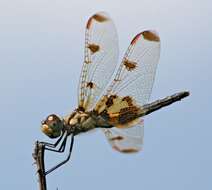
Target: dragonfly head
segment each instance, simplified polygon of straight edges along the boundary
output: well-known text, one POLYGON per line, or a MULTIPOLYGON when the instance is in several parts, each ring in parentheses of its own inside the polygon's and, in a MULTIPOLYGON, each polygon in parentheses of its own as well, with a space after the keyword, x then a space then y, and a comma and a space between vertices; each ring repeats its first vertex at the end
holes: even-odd
POLYGON ((52 138, 56 138, 60 136, 64 127, 63 119, 62 121, 57 115, 53 114, 52 114, 48 116, 42 123, 41 129, 43 133, 47 135, 48 137, 52 138))

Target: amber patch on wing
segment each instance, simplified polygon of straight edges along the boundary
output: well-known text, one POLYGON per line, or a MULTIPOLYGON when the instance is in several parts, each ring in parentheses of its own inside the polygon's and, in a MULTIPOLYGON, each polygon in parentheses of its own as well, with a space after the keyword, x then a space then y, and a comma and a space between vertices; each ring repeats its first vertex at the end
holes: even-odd
POLYGON ((93 54, 99 51, 100 50, 100 46, 95 44, 88 44, 88 47, 93 54))
POLYGON ((135 120, 137 123, 137 119, 140 112, 140 107, 138 107, 132 97, 128 96, 122 97, 115 95, 111 95, 109 96, 105 96, 100 100, 96 106, 95 111, 97 111, 98 114, 112 125, 116 126, 114 127, 125 128, 130 127, 134 122, 135 120))
POLYGON ((93 19, 96 20, 96 21, 102 23, 100 22, 104 22, 108 20, 109 19, 105 16, 100 14, 96 14, 94 15, 89 19, 87 23, 86 28, 89 29, 91 25, 93 19))
POLYGON ((95 84, 92 82, 87 82, 86 87, 90 88, 91 89, 95 87, 95 84))
POLYGON ((138 149, 134 148, 124 148, 122 149, 115 145, 114 144, 113 148, 118 151, 120 152, 127 153, 135 153, 139 151, 138 149))
POLYGON ((126 59, 123 61, 123 63, 124 65, 127 70, 130 71, 134 70, 137 66, 137 63, 136 62, 130 61, 126 59))
POLYGON ((126 101, 127 102, 129 106, 133 106, 133 99, 129 96, 125 96, 122 100, 122 101, 126 101))
POLYGON ((113 105, 114 103, 113 104, 115 98, 116 100, 117 96, 116 95, 113 95, 109 96, 109 97, 106 102, 107 103, 105 103, 107 107, 109 107, 113 105))
POLYGON ((124 139, 124 137, 120 136, 116 136, 109 139, 112 141, 114 141, 118 140, 119 141, 124 139))
POLYGON ((126 153, 134 153, 140 151, 138 149, 132 148, 125 148, 127 149, 122 149, 121 152, 126 153))
POLYGON ((154 41, 159 42, 160 40, 159 36, 155 33, 151 31, 146 31, 142 32, 142 34, 144 38, 145 39, 150 41, 154 41))
POLYGON ((109 19, 105 16, 100 14, 96 14, 92 16, 94 17, 93 18, 98 22, 104 22, 108 20, 109 19))

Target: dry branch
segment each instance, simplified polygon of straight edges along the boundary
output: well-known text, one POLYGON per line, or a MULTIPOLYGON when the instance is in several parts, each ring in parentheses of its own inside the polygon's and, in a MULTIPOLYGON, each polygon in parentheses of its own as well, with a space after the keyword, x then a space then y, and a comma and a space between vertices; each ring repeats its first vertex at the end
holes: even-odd
POLYGON ((36 166, 37 164, 37 169, 39 184, 39 189, 42 190, 47 190, 46 182, 46 178, 44 174, 45 173, 44 156, 44 145, 38 142, 38 141, 35 143, 34 154, 33 152, 33 157, 35 160, 36 166))

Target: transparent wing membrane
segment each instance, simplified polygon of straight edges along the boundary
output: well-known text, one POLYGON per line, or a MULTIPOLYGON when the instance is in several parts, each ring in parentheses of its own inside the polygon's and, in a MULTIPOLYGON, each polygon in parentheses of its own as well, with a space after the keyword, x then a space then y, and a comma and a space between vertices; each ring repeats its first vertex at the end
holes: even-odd
POLYGON ((86 26, 85 41, 85 55, 84 62, 81 74, 79 86, 79 107, 80 107, 87 111, 91 110, 95 105, 100 96, 111 77, 113 73, 118 60, 118 39, 116 30, 113 22, 107 14, 103 12, 99 12, 92 16, 88 21, 86 26))
POLYGON ((130 128, 118 129, 120 128, 103 129, 105 134, 107 138, 109 143, 112 147, 114 149, 117 151, 124 153, 134 153, 139 151, 142 150, 143 146, 144 128, 143 123, 141 120, 138 124, 130 128))

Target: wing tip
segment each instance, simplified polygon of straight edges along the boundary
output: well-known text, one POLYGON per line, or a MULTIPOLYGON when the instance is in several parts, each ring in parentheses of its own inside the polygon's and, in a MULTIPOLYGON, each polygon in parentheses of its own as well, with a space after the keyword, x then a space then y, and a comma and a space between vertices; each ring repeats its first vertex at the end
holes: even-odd
POLYGON ((146 30, 144 31, 143 31, 139 33, 135 36, 131 42, 131 45, 133 45, 137 42, 141 35, 142 36, 143 36, 144 39, 149 41, 160 42, 160 38, 158 34, 155 30, 146 30))
POLYGON ((95 20, 100 23, 104 22, 110 19, 109 15, 105 12, 101 11, 103 12, 98 12, 91 16, 88 20, 86 26, 87 29, 90 29, 91 25, 93 20, 95 20))
POLYGON ((160 42, 160 38, 158 32, 154 30, 145 30, 147 31, 143 31, 142 34, 144 38, 145 39, 151 41, 160 42))
POLYGON ((112 148, 119 152, 124 153, 136 153, 140 151, 140 149, 134 148, 124 148, 122 149, 115 145, 111 147, 114 147, 112 148))
POLYGON ((137 41, 141 35, 142 33, 143 32, 139 33, 132 39, 131 44, 132 45, 134 45, 137 41))

